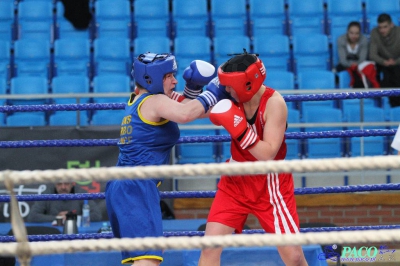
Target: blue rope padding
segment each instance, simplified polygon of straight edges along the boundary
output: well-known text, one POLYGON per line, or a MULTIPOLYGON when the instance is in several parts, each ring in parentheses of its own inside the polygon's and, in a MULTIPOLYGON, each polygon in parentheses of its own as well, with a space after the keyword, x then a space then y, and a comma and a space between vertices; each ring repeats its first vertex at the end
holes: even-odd
POLYGON ((125 103, 88 103, 84 104, 59 104, 37 105, 12 105, 0 106, 0 112, 6 113, 13 112, 27 112, 42 111, 44 112, 49 111, 73 111, 96 110, 115 110, 124 109, 126 105, 125 103))
MULTIPOLYGON (((113 233, 93 233, 89 234, 61 234, 39 235, 28 235, 28 242, 50 241, 73 240, 103 239, 109 239, 114 238, 113 233)), ((300 228, 300 232, 304 233, 311 232, 323 232, 342 231, 365 230, 373 230, 396 229, 400 228, 400 225, 381 225, 377 226, 358 226, 336 227, 327 227, 305 228, 300 228)), ((164 237, 191 236, 204 236, 204 231, 168 231, 163 233, 164 237)), ((11 242, 15 242, 15 236, 0 236, 0 242, 3 243, 11 242)), ((253 230, 243 230, 243 234, 263 234, 266 232, 262 229, 257 229, 253 230)))
MULTIPOLYGON (((22 112, 45 111, 67 111, 90 110, 113 110, 124 109, 126 104, 124 103, 88 103, 84 104, 61 104, 39 105, 14 105, 0 106, 0 112, 6 113, 13 112, 22 112)), ((326 94, 319 94, 297 95, 287 95, 283 96, 286 102, 303 101, 321 101, 328 100, 351 99, 371 98, 375 97, 398 96, 400 95, 400 90, 380 90, 378 91, 369 91, 361 92, 363 91, 353 92, 342 92, 326 94)))
MULTIPOLYGON (((294 194, 297 195, 319 194, 336 193, 347 193, 373 191, 395 191, 400 190, 400 183, 392 183, 388 184, 359 185, 344 186, 322 187, 294 188, 294 194)), ((61 194, 21 195, 17 195, 16 197, 18 201, 36 201, 59 200, 82 200, 86 199, 90 200, 105 199, 105 193, 88 193, 66 194, 61 194)), ((214 198, 216 191, 164 191, 160 193, 160 197, 164 199, 169 198, 214 198)), ((10 202, 10 195, 0 195, 0 202, 10 202)))
MULTIPOLYGON (((32 140, 10 141, 0 141, 0 148, 24 148, 47 147, 85 147, 108 146, 116 146, 118 142, 118 139, 86 139, 82 140, 78 139, 61 139, 59 140, 32 140)), ((396 131, 395 129, 372 129, 370 130, 344 130, 313 132, 291 132, 285 133, 286 139, 299 139, 322 138, 336 138, 359 137, 382 136, 391 136, 395 135, 396 131)), ((215 142, 227 142, 231 141, 231 137, 227 135, 219 135, 215 136, 188 136, 179 138, 177 144, 188 143, 215 142)))

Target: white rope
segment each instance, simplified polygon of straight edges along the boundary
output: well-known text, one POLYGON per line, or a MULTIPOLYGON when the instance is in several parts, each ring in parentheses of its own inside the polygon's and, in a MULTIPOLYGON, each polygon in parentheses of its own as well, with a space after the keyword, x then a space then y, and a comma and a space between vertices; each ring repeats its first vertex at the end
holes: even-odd
MULTIPOLYGON (((229 164, 225 163, 196 164, 176 165, 150 166, 122 167, 117 167, 81 169, 38 170, 30 171, 12 171, 8 172, 10 178, 17 184, 25 184, 60 181, 78 181, 85 180, 106 181, 112 179, 136 179, 159 178, 175 177, 194 176, 219 175, 224 174, 228 175, 247 174, 264 174, 270 172, 322 172, 345 171, 361 170, 380 169, 400 169, 400 156, 366 156, 362 157, 325 159, 310 159, 298 160, 276 161, 249 162, 229 164)), ((0 182, 5 182, 4 171, 0 172, 0 182)))
MULTIPOLYGON (((320 232, 310 233, 288 234, 282 235, 270 234, 235 235, 215 236, 171 237, 167 238, 163 237, 129 238, 122 239, 82 240, 61 241, 33 242, 29 243, 33 255, 57 254, 66 253, 101 251, 129 250, 180 249, 198 249, 217 247, 243 247, 272 246, 326 244, 349 244, 378 242, 387 243, 400 241, 400 229, 392 230, 345 231, 333 232, 320 232)), ((3 256, 11 256, 15 254, 16 250, 16 243, 1 243, 0 249, 3 256)))

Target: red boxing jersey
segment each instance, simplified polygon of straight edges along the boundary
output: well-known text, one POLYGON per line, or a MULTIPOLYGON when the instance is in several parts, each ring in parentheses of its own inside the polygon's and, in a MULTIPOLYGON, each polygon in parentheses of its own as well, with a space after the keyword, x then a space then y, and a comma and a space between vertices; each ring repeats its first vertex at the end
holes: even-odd
MULTIPOLYGON (((296 204, 294 196, 294 185, 291 173, 267 173, 255 175, 222 176, 218 184, 218 189, 208 218, 208 222, 218 222, 234 228, 237 233, 241 232, 248 213, 253 213, 259 220, 261 225, 267 232, 274 233, 295 233, 299 232, 299 221, 296 209, 296 204)), ((264 116, 266 105, 268 101, 275 91, 271 88, 267 87, 261 99, 259 108, 257 111, 255 121, 252 128, 263 141, 263 130, 266 122, 264 116)), ((258 161, 248 150, 243 150, 240 146, 238 141, 232 139, 231 146, 231 156, 230 163, 253 161, 258 161)), ((274 160, 283 160, 286 155, 286 145, 284 137, 281 146, 274 160)), ((238 103, 238 107, 243 110, 243 104, 238 103)))

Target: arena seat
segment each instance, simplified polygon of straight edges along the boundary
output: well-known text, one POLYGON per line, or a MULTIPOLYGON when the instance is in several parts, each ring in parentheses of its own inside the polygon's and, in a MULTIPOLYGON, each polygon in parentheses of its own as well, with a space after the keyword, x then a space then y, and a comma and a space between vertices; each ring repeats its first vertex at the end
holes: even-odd
MULTIPOLYGON (((125 93, 128 95, 125 97, 99 97, 93 98, 93 102, 98 103, 126 103, 129 97, 129 93, 131 90, 130 84, 130 80, 129 76, 120 74, 115 74, 111 75, 101 75, 94 77, 93 82, 93 93, 125 93)), ((122 108, 118 110, 98 110, 94 111, 91 120, 91 125, 120 125, 125 112, 122 108)))
POLYGON ((360 137, 355 137, 351 138, 350 143, 350 147, 351 147, 349 155, 354 157, 361 156, 361 145, 363 145, 363 156, 372 156, 385 155, 387 154, 387 150, 385 146, 385 137, 383 136, 374 136, 370 137, 364 137, 362 141, 360 137))
POLYGON ((293 89, 295 88, 294 79, 294 75, 293 73, 288 71, 272 70, 271 71, 267 70, 267 76, 265 81, 264 84, 276 90, 288 90, 293 89))
MULTIPOLYGON (((88 77, 85 75, 73 75, 69 76, 59 76, 53 77, 52 82, 52 93, 55 94, 82 93, 89 93, 89 86, 90 82, 88 77)), ((75 98, 54 98, 54 102, 58 104, 73 104, 77 103, 75 98)), ((80 103, 84 103, 88 102, 88 98, 80 98, 80 103)))
POLYGON ((174 54, 176 57, 178 64, 178 75, 182 74, 184 69, 189 66, 190 63, 194 60, 203 60, 212 63, 211 41, 209 37, 205 36, 176 36, 174 43, 174 54))
POLYGON ((340 71, 342 72, 338 72, 337 75, 339 80, 338 85, 339 88, 345 89, 349 89, 350 87, 351 77, 348 71, 340 71))
MULTIPOLYGON (((6 84, 6 80, 4 79, 0 79, 0 94, 2 95, 6 94, 7 90, 6 84)), ((0 126, 4 126, 5 124, 5 113, 0 113, 0 126)), ((4 99, 0 99, 0 106, 6 105, 5 104, 6 100, 4 99)))
POLYGON ((289 28, 290 28, 289 33, 290 35, 305 34, 314 33, 321 34, 325 34, 325 27, 324 0, 304 0, 300 1, 294 0, 288 0, 288 6, 289 28))
POLYGON ((18 3, 18 15, 17 19, 18 31, 18 39, 33 39, 46 40, 52 43, 54 39, 53 16, 53 4, 49 2, 45 1, 23 1, 18 3))
POLYGON ((91 120, 90 124, 93 125, 112 125, 119 126, 121 123, 125 113, 124 110, 101 110, 101 112, 95 112, 91 118, 91 120))
POLYGON ((134 7, 133 20, 135 24, 134 29, 135 34, 134 35, 135 38, 141 36, 165 36, 170 37, 170 22, 169 5, 168 1, 160 0, 135 0, 133 3, 134 7))
POLYGON ((52 126, 73 126, 80 125, 82 126, 87 125, 87 116, 85 115, 86 111, 81 111, 80 114, 81 115, 80 119, 80 123, 78 125, 78 121, 76 112, 58 111, 50 115, 49 120, 49 125, 52 126))
POLYGON ((94 40, 94 61, 95 75, 116 74, 130 74, 131 68, 130 40, 131 39, 125 38, 121 38, 101 37, 94 40), (112 49, 109 48, 112 47, 112 49))
POLYGON ((249 31, 250 29, 249 36, 253 37, 260 36, 266 36, 270 34, 287 34, 286 25, 285 0, 249 0, 249 22, 250 24, 249 31))
POLYGON ((248 51, 246 52, 251 52, 250 40, 249 37, 242 35, 239 35, 235 36, 229 36, 229 42, 227 42, 226 37, 215 37, 214 40, 214 64, 215 66, 219 66, 230 58, 232 57, 227 54, 229 54, 242 53, 244 48, 248 51))
MULTIPOLYGON (((303 71, 298 73, 298 89, 335 89, 335 75, 333 72, 325 70, 316 70, 312 71, 311 70, 307 71, 303 71)), ((300 102, 300 108, 305 109, 309 106, 331 106, 331 107, 335 106, 335 100, 325 100, 323 101, 304 101, 300 102)))
POLYGON ((328 37, 323 34, 296 34, 292 37, 293 51, 294 66, 295 74, 305 70, 330 70, 330 61, 329 44, 328 37))
POLYGON ((27 127, 34 126, 45 126, 46 124, 46 120, 45 113, 43 112, 20 112, 9 115, 7 115, 6 120, 6 125, 11 127, 18 127, 23 126, 27 127))
POLYGON ((14 52, 15 50, 14 59, 14 74, 17 76, 30 76, 50 78, 50 45, 49 41, 37 39, 22 39, 15 41, 14 46, 14 52))
MULTIPOLYGON (((363 122, 385 122, 385 118, 384 111, 382 108, 374 106, 373 104, 364 104, 363 122)), ((360 107, 359 105, 351 105, 344 109, 343 108, 344 121, 349 122, 361 122, 360 107)), ((378 126, 365 126, 362 128, 367 129, 376 129, 380 127, 378 126)), ((359 127, 348 127, 348 129, 359 129, 359 127)))
MULTIPOLYGON (((296 139, 286 139, 287 149, 286 159, 290 160, 291 159, 300 159, 302 156, 302 140, 296 139)), ((288 108, 288 113, 287 122, 290 127, 291 122, 292 123, 300 123, 300 114, 299 110, 291 108, 288 108)), ((299 132, 302 130, 299 128, 293 128, 288 127, 286 131, 287 132, 299 132)))
POLYGON ((15 27, 14 26, 14 1, 0 1, 0 40, 5 40, 9 41, 13 40, 15 27))
POLYGON ((214 37, 243 35, 244 36, 248 36, 247 26, 246 5, 246 0, 238 0, 230 2, 227 6, 226 2, 217 0, 210 0, 211 9, 210 13, 211 17, 211 22, 212 36, 214 37))
POLYGON ((11 57, 10 42, 5 40, 1 40, 0 38, 0 80, 9 80, 11 73, 10 65, 11 61, 10 62, 11 57))
POLYGON ((89 78, 91 73, 90 54, 90 40, 81 38, 64 38, 55 40, 54 45, 54 70, 53 75, 61 76, 62 75, 79 75, 86 74, 89 78))
MULTIPOLYGON (((24 76, 21 77, 17 77, 11 78, 10 93, 11 95, 18 94, 48 94, 48 81, 45 77, 24 76)), ((47 103, 47 99, 15 99, 11 100, 8 100, 9 104, 17 105, 36 104, 43 104, 47 103)))
POLYGON ((132 26, 131 11, 130 0, 125 0, 123 1, 96 1, 95 3, 96 37, 108 37, 127 38, 131 38, 132 26))
POLYGON ((128 75, 118 74, 115 74, 111 75, 103 75, 95 76, 93 80, 93 92, 96 93, 127 93, 131 92, 130 82, 130 78, 128 75))
POLYGON ((209 36, 209 20, 207 6, 207 0, 196 1, 178 0, 172 0, 172 13, 173 27, 174 37, 179 36, 209 36))
POLYGON ((267 70, 268 71, 273 70, 277 70, 288 71, 291 69, 290 64, 290 50, 289 37, 285 35, 281 34, 270 34, 268 35, 257 35, 253 37, 253 47, 254 53, 258 53, 261 60, 262 60, 267 70))
MULTIPOLYGON (((343 151, 342 140, 339 138, 318 138, 314 139, 306 139, 306 154, 307 158, 333 158, 342 157, 344 153, 343 151)), ((333 107, 314 106, 310 106, 305 110, 303 110, 303 115, 302 120, 306 123, 342 123, 342 114, 341 110, 333 107)), ((305 132, 329 131, 336 130, 343 130, 343 127, 333 126, 330 127, 319 127, 305 128, 305 132)))
POLYGON ((133 53, 134 57, 136 57, 141 54, 144 53, 148 52, 157 53, 167 53, 171 52, 171 47, 170 40, 168 37, 164 36, 142 36, 134 39, 133 44, 133 49, 134 49, 133 53))
MULTIPOLYGON (((184 145, 180 145, 180 144, 176 146, 176 160, 178 164, 195 163, 209 163, 216 162, 217 158, 217 148, 214 142, 201 142, 197 143, 185 143, 184 145)), ((181 129, 181 137, 186 136, 216 136, 216 129, 205 129, 181 129)), ((197 126, 210 127, 215 126, 207 119, 198 119, 184 125, 186 126, 197 126)))

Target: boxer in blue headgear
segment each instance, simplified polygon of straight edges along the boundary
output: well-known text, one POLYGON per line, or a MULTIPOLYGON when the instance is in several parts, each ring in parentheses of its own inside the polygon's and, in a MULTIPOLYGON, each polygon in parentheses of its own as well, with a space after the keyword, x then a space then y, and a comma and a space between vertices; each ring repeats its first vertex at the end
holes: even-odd
MULTIPOLYGON (((172 54, 144 53, 134 59, 132 73, 136 87, 125 108, 125 115, 122 121, 118 146, 120 151, 117 166, 136 166, 169 164, 170 154, 180 135, 177 123, 186 123, 200 117, 208 117, 207 110, 220 99, 228 97, 223 86, 219 86, 215 79, 216 73, 214 66, 204 61, 194 60, 182 73, 186 82, 184 90, 182 95, 174 91, 177 84, 175 76, 177 69, 175 58, 172 54), (206 91, 202 92, 204 85, 208 85, 206 91)), ((113 180, 108 182, 106 188, 106 201, 108 213, 114 236, 119 238, 126 237, 158 237, 163 235, 159 192, 157 186, 161 180, 154 179, 128 180, 113 180)), ((122 251, 122 264, 147 265, 159 265, 163 259, 161 250, 149 250, 145 251, 122 251)))

